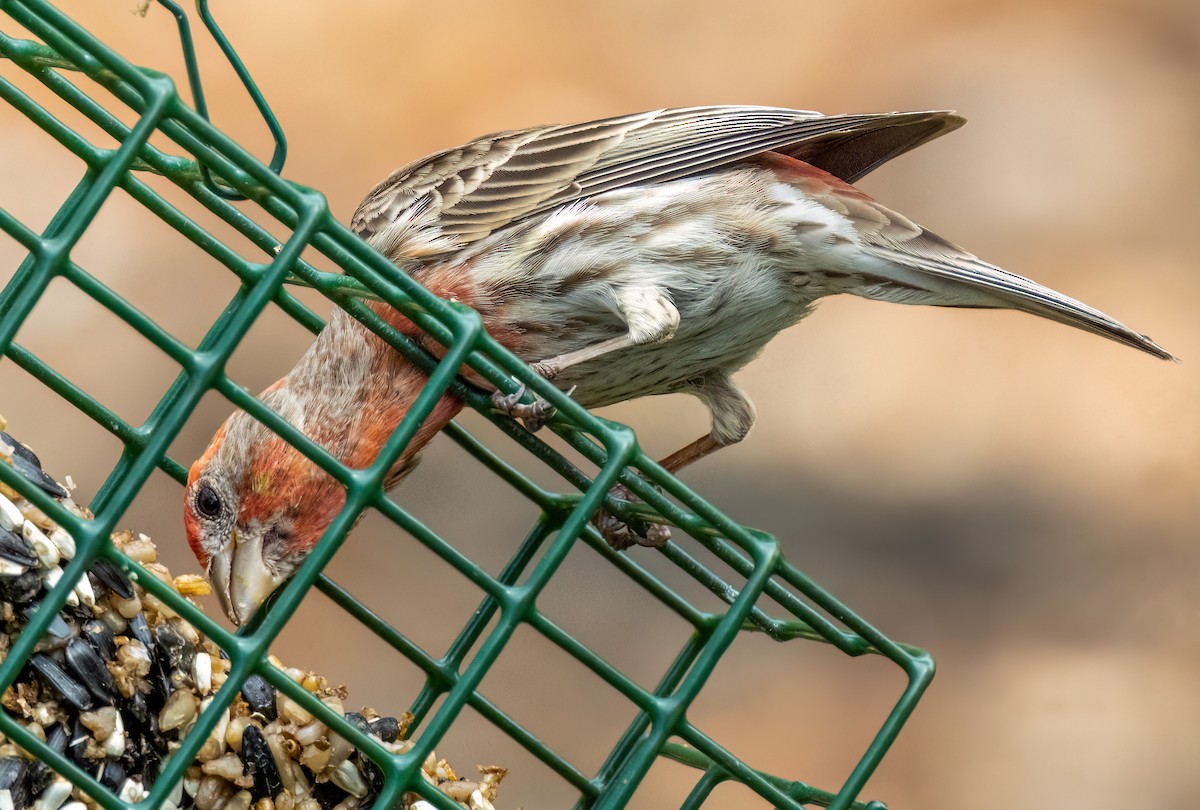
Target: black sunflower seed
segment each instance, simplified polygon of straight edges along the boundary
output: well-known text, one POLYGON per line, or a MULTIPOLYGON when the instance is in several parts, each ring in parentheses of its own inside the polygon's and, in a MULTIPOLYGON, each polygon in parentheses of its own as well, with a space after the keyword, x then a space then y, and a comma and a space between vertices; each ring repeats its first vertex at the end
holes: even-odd
MULTIPOLYGON (((141 774, 143 786, 149 789, 153 786, 161 770, 163 758, 166 754, 166 740, 159 735, 155 737, 155 741, 161 744, 161 748, 148 738, 143 738, 138 759, 136 763, 137 772, 141 774)), ((132 773, 135 771, 127 765, 126 771, 132 773)))
POLYGON ((151 654, 154 654, 155 643, 153 634, 143 613, 139 613, 129 620, 129 629, 133 636, 144 645, 151 654))
POLYGON ((118 791, 126 779, 126 770, 118 761, 108 760, 103 760, 95 774, 96 777, 99 782, 113 791, 118 791))
POLYGON ((67 752, 70 759, 76 764, 83 768, 89 768, 94 761, 86 757, 85 753, 87 743, 91 736, 90 732, 83 725, 79 719, 74 720, 68 740, 67 752))
POLYGON ((137 733, 157 734, 157 715, 150 709, 145 695, 140 692, 135 692, 133 697, 123 702, 121 708, 124 717, 128 719, 127 730, 137 733))
POLYGON ((331 810, 347 798, 347 794, 332 781, 328 780, 323 782, 317 782, 312 788, 312 798, 318 802, 323 810, 331 810))
POLYGON ((0 599, 18 605, 26 605, 36 600, 42 591, 43 585, 40 575, 35 569, 17 576, 0 576, 0 599))
POLYGON ((65 725, 61 723, 55 723, 51 727, 47 735, 47 746, 61 754, 66 750, 68 739, 68 734, 65 725))
MULTIPOLYGON (((75 634, 71 625, 65 620, 61 614, 56 614, 52 619, 47 629, 48 634, 60 639, 67 639, 72 638, 75 634)), ((22 610, 22 614, 27 622, 31 620, 37 609, 37 605, 31 604, 26 606, 22 610)))
POLYGON ((275 719, 277 715, 276 696, 276 690, 263 677, 256 675, 251 675, 244 683, 242 687, 242 695, 248 704, 252 713, 260 714, 269 721, 275 719))
POLYGON ((372 731, 370 726, 364 715, 358 712, 348 712, 344 714, 345 719, 351 723, 357 728, 365 734, 370 735, 372 731))
POLYGON ((7 529, 0 528, 0 557, 14 563, 30 567, 38 566, 38 559, 31 546, 25 538, 7 529))
POLYGON ((245 770, 253 779, 252 795, 256 800, 276 796, 282 789, 282 783, 279 772, 267 742, 261 731, 255 725, 247 725, 243 733, 242 747, 239 755, 245 770))
POLYGON ((384 787, 384 775, 380 767, 368 758, 360 755, 359 759, 363 775, 368 787, 368 795, 364 798, 360 807, 365 808, 370 806, 375 798, 384 787))
POLYGON ((371 731, 383 741, 389 743, 393 743, 397 741, 399 737, 400 727, 398 719, 394 717, 379 717, 369 722, 371 731))
POLYGON ((123 599, 132 599, 134 595, 132 584, 124 570, 110 560, 101 558, 93 562, 91 572, 102 586, 115 593, 123 599))
POLYGON ((92 694, 100 703, 112 706, 117 697, 117 688, 115 682, 104 661, 92 646, 82 638, 76 638, 68 642, 64 655, 68 667, 76 677, 92 694))
POLYGON ((151 674, 151 682, 155 688, 153 694, 156 699, 151 701, 152 707, 160 707, 165 701, 171 690, 168 674, 170 670, 164 669, 158 654, 154 636, 143 613, 138 613, 129 622, 129 629, 137 640, 145 646, 151 658, 152 663, 151 674))
POLYGON ((36 653, 30 660, 30 664, 50 687, 76 709, 82 711, 91 709, 94 703, 88 690, 76 680, 56 661, 43 653, 36 653))
MULTIPOLYGON (((140 777, 143 786, 148 790, 152 787, 160 772, 162 759, 165 754, 165 740, 163 750, 151 743, 148 738, 144 737, 137 741, 127 745, 126 750, 116 762, 122 768, 124 778, 140 777)), ((181 808, 191 807, 191 804, 181 804, 181 808)))
MULTIPOLYGON (((47 764, 39 760, 35 760, 29 770, 30 788, 36 794, 42 792, 54 777, 54 773, 47 764)), ((60 754, 67 750, 67 729, 61 724, 55 724, 46 729, 46 744, 60 754)))
MULTIPOLYGON (((35 760, 30 769, 30 789, 32 794, 40 794, 53 779, 54 773, 48 764, 40 760, 35 760)), ((67 729, 61 724, 55 724, 47 730, 46 744, 53 750, 59 753, 65 752, 68 740, 67 729)), ((21 806, 14 802, 14 807, 21 806)))
POLYGON ((13 466, 21 475, 44 491, 56 498, 63 498, 67 496, 68 492, 43 471, 39 458, 32 451, 6 433, 0 431, 0 438, 13 447, 13 466))
POLYGON ((116 647, 114 633, 105 623, 99 620, 93 619, 84 623, 81 628, 81 637, 87 641, 101 658, 106 661, 114 660, 116 656, 116 647))
POLYGON ((2 757, 0 761, 0 790, 7 790, 11 796, 14 808, 28 808, 31 803, 31 794, 29 772, 29 767, 25 759, 21 757, 2 757))
POLYGON ((157 655, 159 662, 169 676, 175 672, 190 673, 195 657, 196 651, 193 645, 186 639, 170 624, 162 624, 154 630, 157 649, 157 655))
POLYGON ((20 458, 25 461, 40 469, 42 465, 38 456, 28 447, 14 438, 6 432, 0 431, 0 439, 2 439, 13 448, 13 458, 20 458))

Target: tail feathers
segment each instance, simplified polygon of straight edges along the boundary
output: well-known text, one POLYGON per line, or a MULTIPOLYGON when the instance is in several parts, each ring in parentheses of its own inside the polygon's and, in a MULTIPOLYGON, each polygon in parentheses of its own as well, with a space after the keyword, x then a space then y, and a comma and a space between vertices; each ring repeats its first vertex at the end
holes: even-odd
POLYGON ((856 294, 895 302, 963 307, 1008 308, 1026 312, 1097 334, 1165 360, 1178 359, 1148 337, 1133 330, 1102 312, 1031 280, 986 263, 924 230, 922 238, 906 240, 902 246, 862 245, 865 252, 881 260, 886 268, 881 273, 880 283, 856 290, 856 294))

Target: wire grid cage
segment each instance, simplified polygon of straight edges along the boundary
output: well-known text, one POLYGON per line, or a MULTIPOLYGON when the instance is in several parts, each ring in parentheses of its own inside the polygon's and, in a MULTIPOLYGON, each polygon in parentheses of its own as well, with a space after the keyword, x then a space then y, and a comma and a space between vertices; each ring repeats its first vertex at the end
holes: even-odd
MULTIPOLYGON (((699 808, 722 782, 738 781, 776 807, 883 808, 881 802, 855 802, 934 675, 928 653, 890 640, 782 558, 777 539, 732 522, 644 455, 629 428, 590 415, 489 338, 474 311, 431 295, 333 219, 321 194, 281 178, 182 101, 169 77, 128 63, 49 3, 38 0, 1 0, 0 9, 34 38, 0 35, 0 53, 119 142, 118 148, 97 148, 0 75, 0 96, 87 164, 83 177, 40 235, 0 209, 0 228, 29 252, 0 295, 0 353, 114 435, 125 449, 90 505, 94 519, 80 519, 0 463, 0 480, 29 499, 76 538, 78 553, 0 665, 0 690, 14 683, 76 581, 96 559, 107 558, 137 577, 138 564, 117 551, 108 536, 156 467, 183 484, 187 473, 166 451, 205 393, 214 390, 283 437, 346 487, 346 504, 306 563, 249 626, 231 634, 152 575, 138 582, 217 643, 232 660, 229 679, 158 777, 146 802, 157 807, 169 794, 247 677, 259 674, 365 753, 386 775, 375 807, 400 806, 403 794, 415 793, 437 808, 457 806, 420 776, 420 766, 464 708, 470 706, 579 791, 578 807, 623 808, 658 757, 697 768, 696 784, 682 806, 699 808), (756 771, 688 720, 687 711, 739 633, 765 634, 777 642, 826 642, 850 656, 880 653, 902 670, 907 682, 844 784, 833 792, 756 771), (293 282, 316 288, 429 372, 429 382, 372 467, 347 469, 225 376, 224 365, 266 306, 275 304, 309 330, 318 332, 323 321, 288 291, 293 282), (563 478, 566 492, 543 489, 456 424, 446 429, 455 441, 542 513, 500 575, 494 577, 382 494, 381 479, 446 390, 488 415, 503 433, 563 478), (393 755, 267 662, 267 651, 307 592, 315 586, 423 671, 426 683, 412 704, 416 746, 404 755, 393 755), (106 198, 119 188, 235 274, 241 286, 197 347, 188 346, 73 261, 70 254, 106 198), (616 689, 638 712, 597 773, 586 774, 479 693, 480 681, 521 624, 539 633, 616 689), (363 510, 376 510, 466 576, 486 595, 443 657, 429 654, 322 573, 363 510), (13 339, 54 278, 63 278, 119 318, 178 364, 178 377, 141 426, 128 423, 13 339), (538 597, 574 543, 585 543, 693 628, 689 639, 652 691, 644 688, 538 611, 538 597), (721 599, 721 611, 701 610, 629 556, 610 551, 588 521, 602 507, 632 521, 654 520, 674 525, 688 537, 656 552, 721 599), (489 414, 487 397, 455 377, 463 363, 506 391, 521 382, 559 408, 551 429, 598 469, 589 475, 518 424, 489 414), (241 234, 262 261, 247 261, 138 178, 160 174, 241 234), (393 330, 361 302, 367 294, 396 308, 447 348, 439 361, 393 330), (321 272, 300 256, 310 246, 339 267, 343 274, 321 272), (619 482, 644 501, 633 506, 607 496, 619 482), (137 113, 130 127, 110 111, 121 103, 137 113), (172 151, 149 145, 153 132, 170 140, 172 151), (262 222, 288 233, 280 240, 262 222), (234 206, 235 191, 251 202, 234 206)), ((0 732, 60 772, 108 810, 131 806, 27 731, 16 719, 0 711, 0 732)))

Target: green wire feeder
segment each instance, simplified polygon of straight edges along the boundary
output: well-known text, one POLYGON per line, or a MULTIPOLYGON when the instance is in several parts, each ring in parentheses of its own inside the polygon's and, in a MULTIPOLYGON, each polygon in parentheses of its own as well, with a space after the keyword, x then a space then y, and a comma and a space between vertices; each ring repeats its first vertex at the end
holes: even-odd
MULTIPOLYGON (((0 227, 29 253, 0 293, 0 353, 117 438, 125 449, 90 505, 94 518, 82 519, 2 463, 0 479, 74 536, 77 554, 0 664, 0 690, 16 681, 79 577, 99 560, 109 560, 136 577, 141 568, 114 548, 109 535, 157 467, 182 484, 186 469, 166 452, 207 391, 216 391, 276 432, 346 486, 347 502, 318 547, 265 611, 235 635, 225 630, 152 575, 139 578, 144 587, 220 646, 233 662, 228 680, 165 767, 142 806, 157 806, 170 794, 238 689, 256 673, 288 693, 266 653, 306 593, 315 586, 426 674, 425 684, 412 705, 414 748, 395 756, 302 690, 291 697, 370 756, 383 772, 384 786, 374 806, 391 808, 412 791, 439 809, 458 806, 422 780, 420 765, 468 705, 578 791, 577 808, 624 808, 660 756, 696 769, 697 781, 682 807, 701 808, 721 782, 737 781, 775 807, 880 810, 883 804, 855 802, 933 678, 934 664, 926 651, 892 641, 784 559, 777 539, 731 521, 643 454, 631 429, 589 414, 489 338, 474 311, 433 296, 334 220, 321 193, 278 177, 287 151, 282 129, 202 0, 197 5, 202 20, 241 78, 276 140, 271 165, 265 165, 209 123, 187 17, 174 2, 160 0, 177 19, 195 107, 184 104, 168 76, 128 63, 46 0, 0 0, 0 53, 120 143, 118 149, 98 148, 0 75, 0 96, 87 164, 84 176, 40 235, 1 209, 0 227), (824 642, 851 656, 878 653, 901 669, 907 681, 843 785, 830 792, 758 771, 688 720, 688 711, 733 641, 740 633, 763 633, 778 642, 824 642), (288 291, 290 283, 311 287, 346 309, 431 374, 426 388, 371 469, 348 470, 232 381, 224 365, 263 310, 272 303, 315 334, 323 321, 288 291), (445 391, 461 397, 564 482, 555 490, 536 485, 457 424, 447 428, 452 439, 542 513, 500 575, 492 576, 381 493, 381 478, 445 391), (241 286, 196 348, 190 347, 72 260, 72 251, 109 194, 118 187, 235 275, 241 286), (367 609, 353 594, 322 573, 362 510, 376 510, 482 588, 485 596, 444 656, 435 657, 367 609), (481 681, 521 624, 539 633, 600 677, 636 708, 638 713, 598 771, 584 772, 507 715, 477 690, 481 681), (54 278, 64 279, 115 315, 179 365, 178 377, 142 425, 129 424, 14 339, 54 278), (538 611, 539 596, 575 543, 584 543, 694 629, 654 689, 645 689, 538 611), (721 610, 700 609, 631 557, 612 552, 588 523, 601 506, 628 520, 649 520, 676 525, 675 540, 658 553, 721 600, 721 610), (463 362, 506 392, 520 383, 559 408, 551 429, 598 470, 590 476, 522 427, 491 413, 487 397, 463 385, 454 374, 463 362), (234 229, 255 251, 221 241, 146 184, 144 173, 159 174, 234 229), (448 349, 440 362, 382 323, 360 298, 382 300, 400 311, 448 349), (311 246, 345 274, 321 273, 300 256, 311 246), (108 111, 104 103, 125 103, 141 116, 131 128, 108 111), (620 482, 644 502, 635 506, 607 498, 620 482), (147 141, 157 131, 178 148, 166 153, 147 141), (289 231, 282 245, 260 222, 289 231), (14 23, 24 28, 19 39, 2 31, 14 23)), ((49 749, 8 714, 0 711, 0 732, 59 771, 107 810, 133 806, 49 749)), ((815 736, 796 743, 796 760, 802 764, 806 745, 821 744, 815 736)))

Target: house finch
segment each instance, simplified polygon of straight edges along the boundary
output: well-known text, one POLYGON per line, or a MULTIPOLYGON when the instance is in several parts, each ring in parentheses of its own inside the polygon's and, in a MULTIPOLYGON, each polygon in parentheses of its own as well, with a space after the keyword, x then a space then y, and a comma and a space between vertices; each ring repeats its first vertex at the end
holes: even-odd
MULTIPOLYGON (((876 166, 964 123, 948 111, 832 116, 810 112, 758 107, 709 107, 644 113, 568 126, 545 126, 491 135, 406 165, 369 193, 351 221, 356 232, 433 292, 476 308, 492 336, 590 408, 648 395, 685 392, 698 396, 712 411, 711 431, 661 462, 671 472, 745 436, 754 422, 754 408, 731 378, 779 331, 803 319, 818 298, 840 292, 896 303, 1021 310, 1097 333, 1167 360, 1172 356, 1147 338, 1078 301, 981 261, 848 185, 876 166)), ((233 621, 243 621, 309 552, 344 501, 339 485, 259 424, 239 413, 228 421, 190 473, 185 512, 189 538, 233 621)), ((368 466, 418 393, 425 375, 339 311, 297 368, 263 395, 265 401, 351 467, 368 466)), ((447 396, 410 445, 391 476, 393 483, 415 464, 419 450, 461 407, 447 396)), ((538 421, 547 408, 496 392, 494 404, 512 415, 538 421)), ((662 542, 662 535, 637 538, 611 519, 600 524, 615 545, 662 542)), ((422 337, 410 321, 376 304, 406 334, 422 337)))

